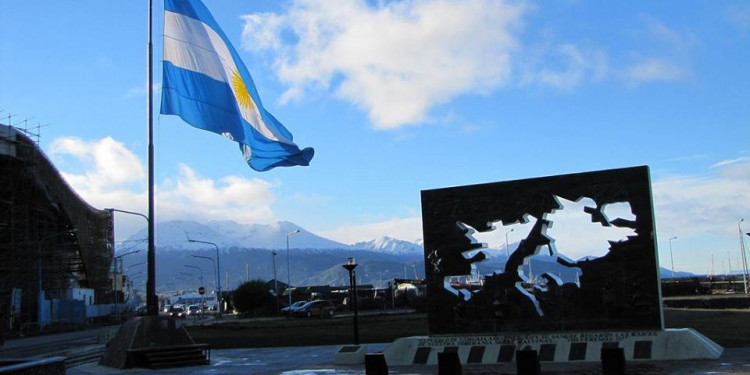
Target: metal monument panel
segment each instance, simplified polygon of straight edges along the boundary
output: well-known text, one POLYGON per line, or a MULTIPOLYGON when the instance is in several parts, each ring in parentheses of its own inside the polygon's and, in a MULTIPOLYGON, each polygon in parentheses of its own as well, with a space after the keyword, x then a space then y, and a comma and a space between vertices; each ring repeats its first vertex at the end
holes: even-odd
POLYGON ((430 334, 445 334, 600 330, 663 329, 650 180, 648 166, 627 168, 422 191, 422 206, 426 275, 428 287, 428 314, 430 334))

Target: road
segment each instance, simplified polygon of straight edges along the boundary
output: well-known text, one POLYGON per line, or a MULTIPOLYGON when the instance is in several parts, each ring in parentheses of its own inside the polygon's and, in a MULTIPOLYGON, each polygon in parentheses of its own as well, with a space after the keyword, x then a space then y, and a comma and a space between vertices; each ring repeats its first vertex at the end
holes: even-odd
POLYGON ((107 335, 113 335, 120 326, 106 326, 55 334, 41 335, 10 339, 6 340, 4 347, 0 351, 0 358, 18 358, 39 357, 44 358, 58 356, 63 356, 73 358, 84 356, 89 356, 93 353, 101 353, 107 335))

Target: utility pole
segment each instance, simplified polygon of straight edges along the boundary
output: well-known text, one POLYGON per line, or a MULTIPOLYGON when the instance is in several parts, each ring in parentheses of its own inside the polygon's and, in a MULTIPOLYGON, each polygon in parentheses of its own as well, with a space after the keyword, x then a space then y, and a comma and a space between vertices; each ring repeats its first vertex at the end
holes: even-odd
POLYGON ((748 271, 747 266, 747 261, 746 257, 745 250, 743 235, 741 227, 741 224, 744 220, 744 218, 741 218, 738 223, 738 229, 740 242, 740 246, 741 256, 743 267, 743 282, 744 290, 745 294, 748 294, 747 281, 747 275, 748 271))

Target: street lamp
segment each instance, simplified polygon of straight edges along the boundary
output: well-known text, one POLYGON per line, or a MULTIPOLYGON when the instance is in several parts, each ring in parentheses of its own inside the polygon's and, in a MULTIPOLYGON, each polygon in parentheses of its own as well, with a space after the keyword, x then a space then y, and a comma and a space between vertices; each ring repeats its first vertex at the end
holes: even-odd
POLYGON ((279 301, 278 290, 277 271, 276 267, 275 258, 277 254, 276 251, 272 250, 272 260, 273 270, 274 286, 275 306, 274 310, 278 315, 279 311, 279 301))
POLYGON ((741 258, 743 263, 743 281, 745 294, 748 294, 747 281, 747 263, 744 245, 743 233, 741 227, 741 223, 745 220, 742 218, 737 222, 740 241, 741 258))
POLYGON ((191 273, 185 272, 179 272, 180 275, 188 276, 190 277, 192 282, 194 283, 195 281, 195 275, 191 273))
POLYGON ((198 243, 209 244, 214 246, 216 251, 216 267, 217 273, 216 271, 217 283, 217 290, 219 295, 218 300, 218 305, 219 303, 218 310, 219 316, 221 316, 223 312, 222 303, 222 295, 220 279, 220 265, 219 250, 218 245, 212 242, 189 239, 188 241, 192 243, 198 243))
MULTIPOLYGON (((393 288, 394 286, 390 281, 387 282, 388 292, 390 293, 391 299, 391 308, 394 309, 395 307, 395 297, 393 288)), ((388 269, 385 270, 387 276, 390 271, 389 269, 388 269)), ((395 282, 395 277, 394 280, 395 282)))
POLYGON ((154 230, 152 219, 153 215, 153 172, 150 166, 150 177, 149 188, 150 192, 149 203, 149 216, 136 212, 111 208, 106 208, 105 211, 123 213, 142 217, 147 221, 148 229, 148 233, 147 268, 148 276, 147 281, 146 292, 147 314, 154 316, 158 315, 158 299, 155 286, 156 281, 155 258, 155 253, 154 230))
POLYGON ((671 261, 671 269, 672 279, 676 278, 675 277, 674 264, 673 260, 672 245, 672 240, 677 239, 676 235, 675 237, 673 237, 669 238, 670 257, 671 261))
POLYGON ((509 244, 508 237, 509 233, 514 231, 514 228, 511 228, 510 230, 505 233, 506 243, 506 248, 505 246, 506 254, 506 264, 509 260, 509 244))
POLYGON ((358 324, 357 292, 356 291, 356 274, 354 270, 357 266, 355 259, 356 258, 350 257, 345 265, 341 265, 349 272, 350 288, 350 296, 349 301, 354 307, 354 319, 353 323, 354 335, 354 341, 355 345, 359 345, 358 324))
POLYGON ((286 238, 287 256, 287 268, 288 284, 287 288, 288 294, 288 306, 291 306, 292 302, 291 289, 290 266, 289 249, 289 240, 290 236, 300 233, 300 229, 297 229, 287 234, 286 238))
MULTIPOLYGON (((115 257, 114 259, 115 277, 117 277, 117 261, 120 260, 120 280, 122 280, 123 268, 122 258, 128 255, 131 255, 140 252, 140 250, 136 250, 134 251, 128 252, 115 257)), ((120 313, 118 303, 119 303, 118 298, 118 294, 117 281, 115 278, 114 287, 114 291, 115 293, 114 298, 117 321, 119 324, 120 320, 120 313)))
POLYGON ((201 268, 197 266, 185 264, 184 267, 186 267, 196 269, 200 272, 200 279, 201 285, 199 286, 204 286, 203 283, 203 277, 202 268, 201 268))
POLYGON ((74 228, 66 231, 48 235, 41 238, 37 241, 38 269, 38 321, 40 332, 42 328, 42 306, 44 302, 44 294, 42 286, 42 245, 45 240, 59 236, 76 233, 78 229, 74 228))
POLYGON ((133 267, 140 266, 146 264, 146 262, 137 262, 139 263, 135 263, 128 266, 128 268, 126 268, 126 271, 129 271, 131 267, 132 268, 135 268, 133 267))
MULTIPOLYGON (((217 282, 217 286, 218 296, 219 294, 220 296, 221 292, 219 281, 220 283, 220 277, 218 273, 218 267, 216 267, 216 263, 213 258, 204 256, 196 255, 191 255, 192 257, 206 259, 211 261, 214 265, 215 278, 217 282)), ((217 300, 219 316, 221 316, 222 310, 222 306, 221 300, 219 296, 216 297, 217 300)), ((192 239, 191 242, 193 241, 192 239)))

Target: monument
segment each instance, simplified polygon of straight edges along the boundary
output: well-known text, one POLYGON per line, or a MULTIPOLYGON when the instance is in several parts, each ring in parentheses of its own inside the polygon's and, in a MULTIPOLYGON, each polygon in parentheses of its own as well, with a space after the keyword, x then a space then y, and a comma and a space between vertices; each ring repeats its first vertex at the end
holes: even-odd
POLYGON ((398 339, 385 353, 389 364, 436 363, 439 352, 456 351, 463 363, 487 363, 512 362, 517 350, 536 350, 540 361, 599 361, 603 348, 621 348, 627 360, 717 358, 724 349, 691 329, 664 330, 650 179, 648 167, 636 167, 422 191, 422 212, 428 307, 429 336, 398 339), (495 246, 477 240, 484 237, 496 240, 495 246), (511 244, 508 239, 510 233, 522 239, 511 244), (484 264, 494 264, 500 266, 488 271, 484 264))

